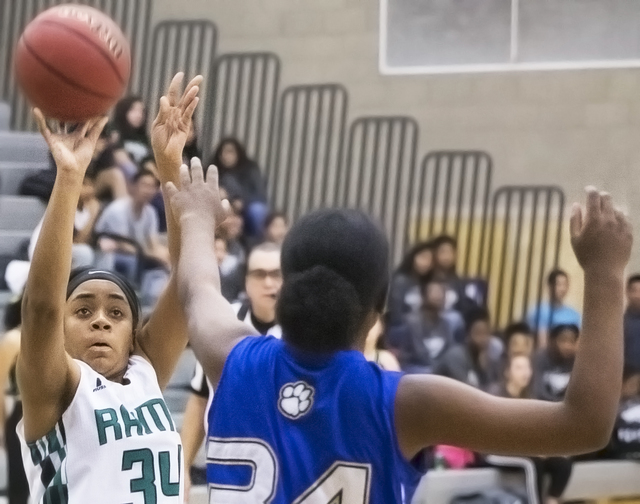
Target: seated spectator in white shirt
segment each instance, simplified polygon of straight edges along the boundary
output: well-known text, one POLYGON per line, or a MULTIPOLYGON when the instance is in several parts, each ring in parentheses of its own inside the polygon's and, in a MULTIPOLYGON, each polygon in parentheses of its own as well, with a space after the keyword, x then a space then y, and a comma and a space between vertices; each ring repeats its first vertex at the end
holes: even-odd
POLYGON ((142 170, 135 177, 130 197, 115 200, 105 208, 95 227, 100 252, 102 256, 99 262, 100 267, 120 272, 135 282, 139 282, 141 273, 147 270, 164 268, 168 269, 170 265, 168 248, 159 241, 158 222, 156 213, 150 203, 159 188, 159 181, 150 171, 142 170))

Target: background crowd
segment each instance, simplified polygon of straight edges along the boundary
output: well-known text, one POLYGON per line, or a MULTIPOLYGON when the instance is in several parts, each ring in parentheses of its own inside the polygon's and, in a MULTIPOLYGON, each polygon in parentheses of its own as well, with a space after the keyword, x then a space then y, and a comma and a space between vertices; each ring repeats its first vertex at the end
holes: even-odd
MULTIPOLYGON (((457 242, 452 236, 440 236, 415 244, 392 274, 386 315, 371 330, 364 355, 385 369, 400 369, 408 373, 432 373, 450 377, 499 396, 561 401, 568 385, 580 336, 581 316, 575 308, 564 304, 571 284, 568 275, 560 269, 548 272, 546 300, 531 307, 525 320, 515 320, 507 327, 495 328, 487 306, 488 283, 482 279, 460 277, 457 273, 457 242)), ((148 135, 147 107, 140 97, 126 97, 116 107, 113 120, 103 133, 84 182, 84 189, 76 211, 73 266, 95 266, 125 274, 138 288, 142 302, 148 313, 168 280, 170 267, 163 199, 148 135)), ((250 158, 238 138, 224 138, 204 165, 214 164, 219 168, 221 186, 233 209, 227 220, 221 224, 215 244, 224 296, 235 305, 239 317, 251 323, 262 334, 282 335, 275 317, 275 305, 282 280, 279 263, 279 249, 290 227, 286 214, 269 205, 263 168, 250 158)), ((640 459, 640 274, 629 277, 627 289, 628 307, 625 316, 625 372, 618 419, 609 447, 589 457, 640 459)), ((201 372, 196 371, 193 383, 194 395, 188 403, 183 430, 186 462, 191 463, 204 435, 201 423, 209 392, 201 372)), ((10 370, 19 348, 19 302, 7 310, 5 324, 8 332, 0 343, 0 379, 11 395, 17 396, 10 370)), ((558 502, 571 473, 571 459, 536 459, 541 489, 545 473, 551 476, 545 493, 547 503, 558 502)), ((422 456, 425 467, 467 467, 487 464, 482 455, 440 445, 422 456)), ((13 291, 20 294, 26 278, 30 256, 40 231, 36 228, 26 257, 16 258, 16 267, 8 268, 6 281, 13 291)), ((21 193, 47 199, 53 183, 50 170, 25 180, 21 193)), ((193 156, 201 157, 197 133, 193 128, 184 155, 185 163, 193 156)), ((21 412, 15 407, 6 413, 6 446, 13 442, 9 434, 21 412)))

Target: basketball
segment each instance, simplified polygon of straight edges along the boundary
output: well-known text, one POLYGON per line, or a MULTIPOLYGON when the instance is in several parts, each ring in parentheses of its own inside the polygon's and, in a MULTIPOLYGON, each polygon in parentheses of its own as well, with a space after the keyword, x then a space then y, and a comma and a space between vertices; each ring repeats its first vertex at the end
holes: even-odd
POLYGON ((27 25, 17 45, 14 56, 15 73, 18 83, 31 104, 41 109, 44 115, 65 122, 81 122, 95 116, 105 114, 124 93, 129 80, 131 61, 129 44, 120 29, 113 20, 98 10, 87 6, 65 4, 46 10, 27 25))

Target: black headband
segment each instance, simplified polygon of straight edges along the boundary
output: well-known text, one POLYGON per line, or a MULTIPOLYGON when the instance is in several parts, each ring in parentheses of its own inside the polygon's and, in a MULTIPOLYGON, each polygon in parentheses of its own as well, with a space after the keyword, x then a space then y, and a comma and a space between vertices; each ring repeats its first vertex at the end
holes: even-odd
POLYGON ((66 299, 68 299, 78 286, 90 280, 105 280, 113 283, 119 287, 125 295, 131 309, 133 317, 133 328, 136 329, 139 321, 141 310, 139 300, 133 287, 129 281, 118 273, 102 270, 101 269, 79 269, 72 271, 67 288, 66 299))

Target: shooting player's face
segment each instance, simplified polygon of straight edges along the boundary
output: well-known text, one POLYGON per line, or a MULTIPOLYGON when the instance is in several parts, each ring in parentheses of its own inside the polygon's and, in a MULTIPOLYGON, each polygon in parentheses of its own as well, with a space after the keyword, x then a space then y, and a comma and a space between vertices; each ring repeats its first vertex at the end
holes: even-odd
POLYGON ((66 350, 72 358, 81 360, 108 379, 119 374, 127 367, 129 357, 133 350, 133 315, 127 299, 121 289, 115 283, 105 280, 90 280, 79 285, 73 292, 66 303, 64 325, 66 350))

